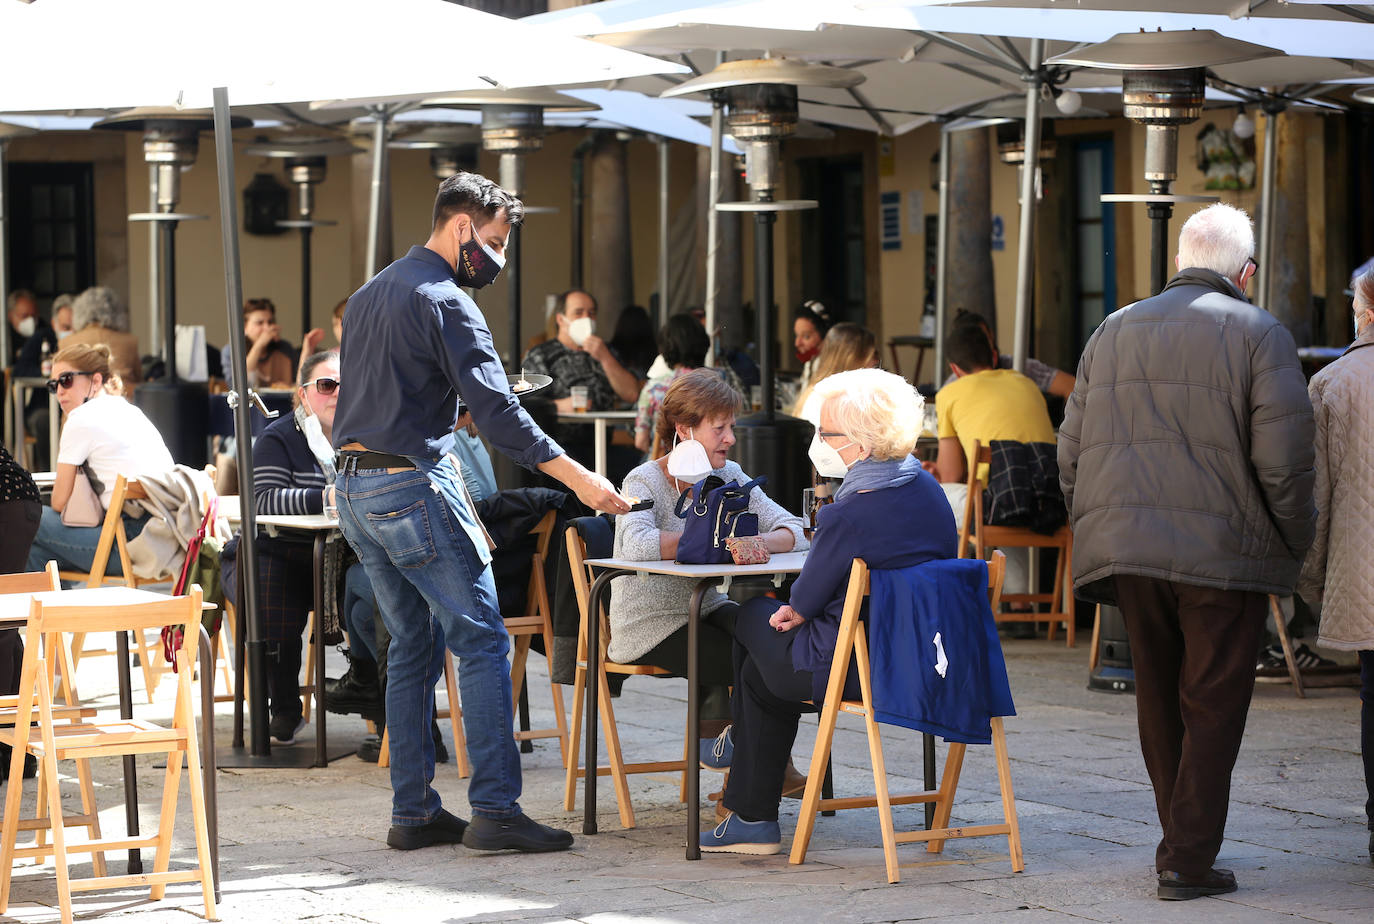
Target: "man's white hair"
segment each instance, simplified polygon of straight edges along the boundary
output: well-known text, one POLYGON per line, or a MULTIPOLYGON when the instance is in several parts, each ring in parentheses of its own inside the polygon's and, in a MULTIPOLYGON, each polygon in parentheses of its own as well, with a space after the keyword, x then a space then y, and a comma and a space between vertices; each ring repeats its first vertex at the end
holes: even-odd
POLYGON ((1209 269, 1231 279, 1238 277, 1246 262, 1253 257, 1255 249, 1253 223, 1244 210, 1220 202, 1200 209, 1186 221, 1180 232, 1178 249, 1179 267, 1183 269, 1194 267, 1209 269))

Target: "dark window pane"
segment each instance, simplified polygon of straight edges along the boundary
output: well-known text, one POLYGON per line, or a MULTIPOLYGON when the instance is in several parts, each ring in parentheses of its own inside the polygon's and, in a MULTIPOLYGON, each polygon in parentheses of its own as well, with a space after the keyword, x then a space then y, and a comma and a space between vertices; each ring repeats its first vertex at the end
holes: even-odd
POLYGON ((51 217, 51 187, 45 184, 32 186, 30 190, 31 212, 31 217, 36 220, 45 220, 51 217))
POLYGON ((71 223, 62 223, 55 226, 53 230, 54 239, 53 244, 56 253, 65 256, 71 256, 75 254, 77 249, 77 230, 75 225, 71 223))
POLYGON ((56 260, 55 289, 64 292, 73 292, 79 288, 78 275, 78 266, 76 260, 66 258, 56 260))
POLYGON ((49 260, 39 260, 34 263, 34 288, 41 292, 55 291, 55 276, 53 263, 49 260))
POLYGON ((52 231, 52 225, 46 222, 34 225, 33 230, 32 245, 36 256, 51 256, 53 246, 52 231))
POLYGON ((74 187, 69 185, 60 185, 53 188, 54 207, 54 217, 66 220, 70 220, 76 218, 76 192, 74 187))

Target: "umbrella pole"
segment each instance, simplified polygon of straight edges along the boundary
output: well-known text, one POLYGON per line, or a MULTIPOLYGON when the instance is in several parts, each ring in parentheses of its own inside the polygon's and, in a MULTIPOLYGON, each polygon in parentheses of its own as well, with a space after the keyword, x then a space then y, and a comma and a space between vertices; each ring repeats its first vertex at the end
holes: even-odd
POLYGON ((665 324, 670 314, 668 295, 669 273, 669 197, 670 151, 668 139, 660 137, 656 140, 658 157, 658 193, 659 203, 658 228, 659 232, 658 251, 658 286, 659 292, 658 313, 655 325, 656 329, 665 324))
POLYGON ((1268 104, 1264 109, 1266 115, 1260 205, 1260 230, 1258 283, 1256 304, 1269 310, 1271 305, 1271 290, 1273 269, 1277 261, 1272 251, 1277 181, 1278 121, 1281 109, 1268 104))
MULTIPOLYGON (((707 228, 704 305, 706 330, 711 340, 712 348, 708 349, 705 361, 708 367, 715 365, 716 329, 716 308, 718 287, 717 254, 719 243, 719 213, 717 209, 720 185, 720 165, 724 119, 723 113, 724 103, 723 97, 718 93, 713 95, 709 180, 707 200, 707 228)), ((724 53, 717 53, 717 66, 724 62, 724 53)))
POLYGON ((389 172, 389 151, 387 145, 388 126, 391 116, 390 110, 383 106, 373 109, 374 120, 373 154, 370 193, 370 210, 367 242, 365 279, 371 279, 380 269, 380 239, 382 231, 381 211, 389 172))
MULTIPOLYGON (((511 228, 507 244, 508 256, 506 269, 509 300, 508 310, 509 350, 507 368, 511 374, 518 373, 522 356, 521 343, 521 320, 522 300, 521 271, 522 261, 519 244, 521 230, 519 226, 511 228)), ((518 198, 524 195, 524 154, 504 151, 500 156, 499 173, 500 185, 518 198)))
POLYGON ((950 204, 951 152, 951 132, 946 124, 941 130, 940 143, 938 223, 937 231, 934 354, 934 368, 932 383, 937 390, 945 377, 944 348, 944 338, 947 309, 947 274, 950 204))
POLYGON ((1030 43, 1025 118, 1025 152, 1022 166, 1021 189, 1020 226, 1018 245, 1018 277, 1013 352, 1013 366, 1018 372, 1024 369, 1028 351, 1030 317, 1035 280, 1034 268, 1032 264, 1033 255, 1036 203, 1036 179, 1039 167, 1039 155, 1041 132, 1040 103, 1044 73, 1041 65, 1043 54, 1043 39, 1035 38, 1030 43))
POLYGON ((776 219, 776 212, 761 210, 755 213, 755 311, 757 323, 758 353, 764 420, 767 424, 773 424, 775 417, 775 388, 772 351, 773 323, 773 226, 776 219))
POLYGON ((312 281, 311 275, 312 253, 312 227, 306 226, 300 228, 301 246, 302 274, 301 284, 302 290, 302 345, 304 345, 305 338, 311 329, 311 319, 312 281))
MULTIPOLYGON (((162 278, 159 222, 149 222, 149 306, 150 336, 149 343, 155 344, 162 342, 162 315, 161 288, 156 282, 162 278)), ((149 164, 149 213, 158 212, 157 185, 158 168, 156 164, 149 164)))
MULTIPOLYGON (((246 394, 248 378, 243 337, 230 335, 233 380, 243 392, 243 398, 232 392, 230 396, 234 414, 241 506, 241 535, 238 555, 241 567, 243 611, 239 617, 247 628, 247 655, 249 674, 251 737, 251 755, 264 756, 270 753, 266 694, 265 643, 257 606, 258 569, 255 550, 256 520, 254 497, 250 409, 246 394)), ((232 141, 227 88, 213 89, 216 152, 226 299, 230 332, 242 331, 244 323, 232 141)))
MULTIPOLYGON (((7 218, 5 192, 5 157, 7 142, 0 138, 0 296, 8 297, 10 285, 8 275, 7 218)), ((10 364, 9 326, 7 322, 0 325, 0 368, 8 368, 10 364)))

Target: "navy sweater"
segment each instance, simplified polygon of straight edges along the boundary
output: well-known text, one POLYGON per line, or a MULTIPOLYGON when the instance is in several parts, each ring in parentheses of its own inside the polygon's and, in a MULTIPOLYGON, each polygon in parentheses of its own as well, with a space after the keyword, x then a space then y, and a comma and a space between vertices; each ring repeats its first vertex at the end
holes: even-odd
MULTIPOLYGON (((264 429, 253 443, 254 491, 257 514, 262 515, 286 515, 319 514, 323 512, 323 491, 326 486, 325 477, 296 422, 293 414, 284 414, 264 429)), ((268 552, 275 543, 298 544, 311 541, 309 536, 268 537, 259 529, 258 544, 268 552)))
POLYGON ((900 486, 849 495, 820 509, 809 555, 791 591, 790 605, 805 618, 792 645, 793 668, 814 673, 821 696, 830 671, 853 559, 863 558, 871 569, 903 568, 939 558, 955 558, 957 549, 957 533, 951 508, 940 485, 924 470, 914 480, 900 486))

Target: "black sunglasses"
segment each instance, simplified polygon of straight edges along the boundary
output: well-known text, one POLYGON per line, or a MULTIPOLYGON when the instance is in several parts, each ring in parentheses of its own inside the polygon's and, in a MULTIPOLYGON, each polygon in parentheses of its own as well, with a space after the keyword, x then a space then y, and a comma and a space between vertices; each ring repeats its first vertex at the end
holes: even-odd
POLYGON ((59 388, 66 389, 71 388, 74 382, 76 376, 89 376, 93 374, 89 372, 67 371, 53 379, 49 379, 46 383, 48 391, 52 394, 56 394, 59 388))
POLYGON ((306 383, 302 387, 314 386, 320 395, 327 396, 334 394, 340 386, 340 382, 336 379, 329 377, 321 377, 306 383))

